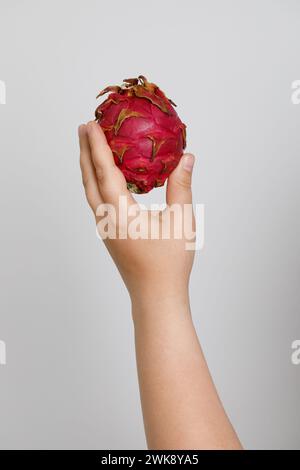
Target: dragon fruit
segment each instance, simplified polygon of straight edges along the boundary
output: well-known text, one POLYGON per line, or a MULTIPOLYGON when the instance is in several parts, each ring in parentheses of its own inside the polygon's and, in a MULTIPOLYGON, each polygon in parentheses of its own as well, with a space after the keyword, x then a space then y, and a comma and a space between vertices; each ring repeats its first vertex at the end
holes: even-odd
POLYGON ((138 78, 124 79, 122 86, 109 86, 100 92, 97 98, 105 94, 110 93, 105 101, 97 107, 95 112, 96 120, 104 131, 109 145, 113 153, 116 164, 123 173, 126 179, 128 189, 135 193, 147 193, 155 187, 163 186, 165 181, 178 164, 186 144, 186 127, 179 118, 174 108, 175 104, 172 100, 168 99, 158 86, 150 82, 141 74, 138 78))

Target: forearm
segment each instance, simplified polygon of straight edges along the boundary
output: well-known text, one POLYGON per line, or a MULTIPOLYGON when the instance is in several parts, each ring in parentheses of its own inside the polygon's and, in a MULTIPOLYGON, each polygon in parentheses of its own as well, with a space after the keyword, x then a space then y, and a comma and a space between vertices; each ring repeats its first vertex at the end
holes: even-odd
POLYGON ((240 443, 223 409, 210 375, 194 328, 190 312, 188 292, 168 294, 165 291, 164 295, 155 295, 147 296, 140 300, 133 300, 133 315, 135 330, 136 352, 141 398, 146 434, 149 447, 155 449, 240 449, 240 443))

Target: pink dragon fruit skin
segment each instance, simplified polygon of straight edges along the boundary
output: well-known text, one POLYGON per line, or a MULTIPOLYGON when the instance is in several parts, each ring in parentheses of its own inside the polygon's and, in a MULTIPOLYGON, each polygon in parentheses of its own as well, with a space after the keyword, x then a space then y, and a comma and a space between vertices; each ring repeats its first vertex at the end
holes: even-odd
POLYGON ((155 84, 148 82, 144 75, 137 78, 125 79, 122 86, 110 86, 101 91, 97 97, 110 93, 105 101, 97 107, 95 113, 96 119, 103 130, 113 153, 116 165, 120 168, 126 178, 128 189, 136 193, 147 193, 155 187, 163 186, 165 181, 178 164, 186 144, 186 127, 179 118, 174 108, 175 104, 170 100, 166 96, 155 84))

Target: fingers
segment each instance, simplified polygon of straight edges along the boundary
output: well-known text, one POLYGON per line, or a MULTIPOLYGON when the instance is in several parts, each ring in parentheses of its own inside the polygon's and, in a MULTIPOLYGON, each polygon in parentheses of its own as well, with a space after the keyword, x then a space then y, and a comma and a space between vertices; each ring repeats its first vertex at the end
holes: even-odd
POLYGON ((94 213, 96 213, 96 209, 102 201, 102 199, 99 191, 97 179, 92 161, 86 126, 85 125, 81 125, 78 130, 79 137, 80 151, 80 164, 82 175, 82 179, 85 190, 86 195, 88 202, 94 213))
POLYGON ((87 124, 87 131, 89 143, 90 145, 92 158, 98 180, 100 182, 108 176, 111 171, 115 166, 114 158, 113 157, 112 152, 108 144, 104 133, 98 123, 92 121, 87 124))
POLYGON ((135 203, 127 188, 125 177, 115 164, 112 152, 108 144, 104 133, 98 123, 92 121, 87 124, 87 136, 91 151, 92 162, 94 166, 100 193, 104 202, 117 205, 119 201, 119 196, 124 195, 127 197, 129 205, 135 203))
POLYGON ((195 157, 191 154, 184 154, 181 159, 178 165, 169 177, 168 181, 167 190, 167 205, 176 204, 192 204, 192 193, 191 189, 192 173, 195 157))

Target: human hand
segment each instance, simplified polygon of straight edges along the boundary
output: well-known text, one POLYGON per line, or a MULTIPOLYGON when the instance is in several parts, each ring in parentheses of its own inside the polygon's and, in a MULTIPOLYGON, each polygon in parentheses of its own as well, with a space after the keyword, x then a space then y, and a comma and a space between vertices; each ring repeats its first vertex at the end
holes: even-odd
MULTIPOLYGON (((184 218, 180 221, 172 211, 174 205, 180 208, 191 207, 191 176, 194 158, 191 154, 185 154, 169 178, 166 195, 167 207, 162 211, 153 212, 139 209, 135 214, 130 211, 138 207, 132 195, 127 189, 126 180, 115 164, 114 159, 103 132, 98 124, 91 122, 79 128, 81 169, 87 199, 95 215, 98 229, 101 235, 105 235, 102 223, 105 219, 104 204, 111 204, 118 218, 107 218, 110 225, 116 229, 116 236, 104 238, 104 242, 119 270, 131 296, 135 335, 136 357, 145 430, 149 449, 240 449, 241 445, 225 413, 213 383, 194 328, 189 304, 188 285, 195 251, 186 249, 191 235, 184 230, 181 237, 176 237, 186 222, 184 218), (134 222, 138 216, 143 237, 139 238, 129 229, 134 222), (161 236, 154 240, 152 229, 161 236), (121 195, 127 206, 119 204, 121 195), (143 222, 151 220, 150 233, 149 226, 143 222), (170 235, 162 240, 162 233, 170 235), (171 231, 167 231, 170 220, 171 231)), ((195 220, 191 214, 192 226, 195 220)))
POLYGON ((117 266, 130 294, 132 301, 139 302, 154 296, 167 296, 181 300, 187 297, 189 279, 194 257, 194 251, 186 249, 194 234, 194 217, 192 213, 192 206, 191 179, 194 157, 190 154, 184 154, 178 165, 168 179, 166 197, 167 207, 163 210, 154 212, 139 209, 132 195, 127 189, 126 181, 122 173, 115 164, 113 155, 100 126, 95 121, 79 127, 80 153, 80 161, 83 182, 88 203, 93 211, 99 228, 103 219, 104 213, 100 214, 104 204, 109 204, 114 207, 117 215, 123 222, 111 220, 111 224, 116 226, 116 237, 103 239, 107 248, 117 266), (137 238, 129 229, 137 225, 133 223, 134 218, 133 214, 138 217, 143 227, 142 238, 137 238), (120 196, 122 195, 127 207, 120 207, 120 196), (160 239, 153 239, 152 233, 157 233, 160 239), (183 213, 183 219, 175 216, 183 213), (162 240, 162 233, 167 238, 162 240))

